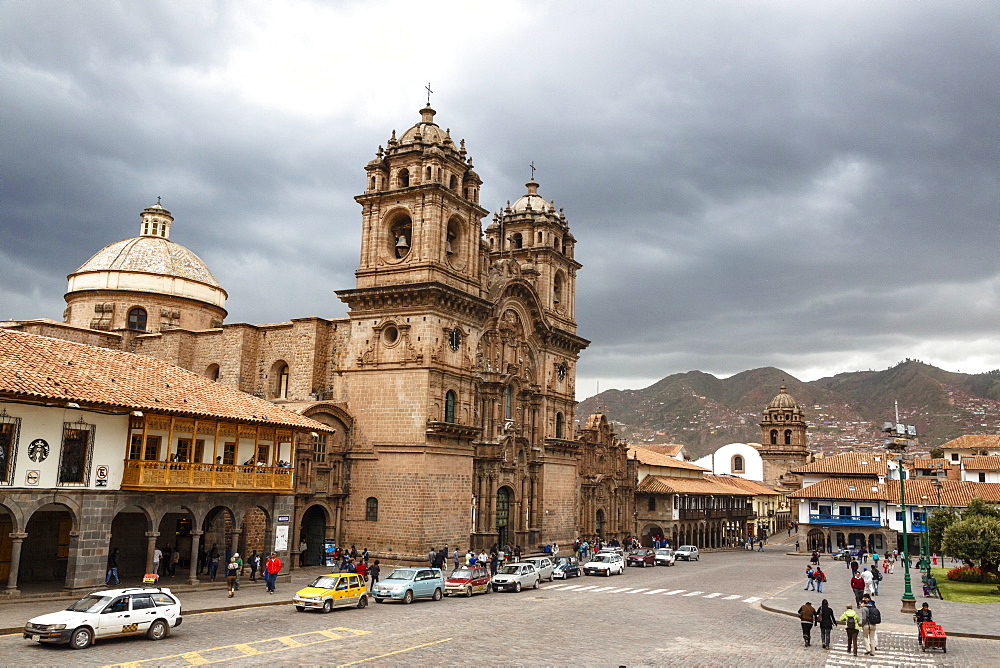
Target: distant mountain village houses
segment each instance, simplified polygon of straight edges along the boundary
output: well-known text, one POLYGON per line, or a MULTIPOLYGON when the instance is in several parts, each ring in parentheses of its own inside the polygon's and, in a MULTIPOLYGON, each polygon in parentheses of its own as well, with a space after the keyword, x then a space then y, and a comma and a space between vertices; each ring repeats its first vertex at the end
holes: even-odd
POLYGON ((942 458, 905 461, 906 506, 898 499, 899 466, 885 454, 852 452, 819 458, 807 448, 807 413, 783 386, 759 415, 760 443, 730 443, 693 462, 680 444, 625 444, 602 412, 575 418, 576 362, 590 343, 576 332, 576 241, 564 211, 543 198, 534 178, 484 226, 481 184, 463 140, 456 142, 428 104, 406 132, 393 132, 365 166, 364 192, 360 195, 362 238, 355 286, 335 293, 349 308, 346 318, 304 317, 273 324, 225 323, 227 293, 196 254, 171 240, 174 217, 159 201, 139 213, 139 235, 106 245, 69 276, 64 318, 0 322, 0 595, 18 595, 20 585, 56 581, 73 590, 102 584, 107 555, 118 547, 120 574, 133 578, 153 569, 156 549, 171 549, 187 582, 197 584, 199 563, 208 552, 279 552, 290 568, 321 563, 328 545, 354 544, 392 562, 423 562, 430 548, 488 549, 513 544, 531 551, 580 539, 655 541, 720 550, 796 528, 802 544, 828 550, 847 544, 895 548, 905 515, 909 531, 919 531, 929 505, 963 505, 975 497, 1000 503, 1000 437, 968 435, 944 445, 942 458))

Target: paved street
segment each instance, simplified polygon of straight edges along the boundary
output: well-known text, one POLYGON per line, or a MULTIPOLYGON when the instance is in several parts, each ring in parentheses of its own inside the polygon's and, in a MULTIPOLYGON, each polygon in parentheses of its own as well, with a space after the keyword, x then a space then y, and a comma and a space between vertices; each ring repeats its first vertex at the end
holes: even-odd
MULTIPOLYGON (((812 648, 803 648, 797 619, 761 610, 760 602, 798 582, 802 559, 773 552, 738 552, 703 554, 702 560, 667 568, 627 569, 624 575, 607 578, 583 577, 567 582, 545 583, 537 590, 402 604, 394 603, 323 613, 298 613, 289 605, 190 615, 172 637, 156 643, 143 639, 110 639, 83 651, 33 644, 13 635, 0 638, 0 663, 18 665, 116 665, 175 666, 208 664, 250 666, 312 664, 339 665, 617 665, 796 666, 994 666, 1000 664, 1000 641, 949 637, 949 654, 920 652, 911 625, 891 624, 880 632, 878 657, 849 657, 844 651, 844 631, 834 630, 835 649, 822 651, 816 631, 812 648)), ((815 604, 820 599, 812 592, 803 592, 815 604)), ((278 593, 290 596, 291 587, 278 593)))

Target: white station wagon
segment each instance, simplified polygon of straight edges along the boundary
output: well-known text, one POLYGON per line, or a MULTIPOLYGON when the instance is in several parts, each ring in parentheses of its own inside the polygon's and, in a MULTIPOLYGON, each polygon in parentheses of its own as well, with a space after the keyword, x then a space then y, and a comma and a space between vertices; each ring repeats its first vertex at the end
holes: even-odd
POLYGON ((43 615, 30 619, 24 626, 23 639, 47 643, 67 643, 74 649, 83 649, 91 645, 96 639, 116 636, 145 634, 150 640, 159 640, 168 636, 172 627, 178 626, 182 623, 181 602, 166 588, 127 588, 94 592, 74 603, 64 610, 43 615))

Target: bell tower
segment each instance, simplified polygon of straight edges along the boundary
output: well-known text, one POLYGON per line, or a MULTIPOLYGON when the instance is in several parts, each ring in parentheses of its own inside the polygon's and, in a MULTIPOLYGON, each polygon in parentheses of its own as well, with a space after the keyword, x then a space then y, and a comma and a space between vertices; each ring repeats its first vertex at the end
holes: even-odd
POLYGON ((456 146, 448 129, 443 130, 433 121, 436 113, 429 104, 420 111, 420 121, 397 138, 395 129, 385 147, 380 146, 374 159, 366 166, 367 184, 365 193, 354 198, 361 204, 363 225, 360 262, 356 275, 358 289, 431 282, 437 282, 479 296, 481 288, 481 220, 488 212, 479 205, 481 180, 472 167, 463 140, 456 146))
POLYGON ((779 392, 763 411, 761 420, 762 438, 759 450, 762 457, 764 484, 777 489, 798 489, 797 478, 788 474, 790 470, 808 463, 810 454, 806 442, 806 431, 807 425, 801 408, 797 402, 787 391, 785 386, 781 386, 779 392))

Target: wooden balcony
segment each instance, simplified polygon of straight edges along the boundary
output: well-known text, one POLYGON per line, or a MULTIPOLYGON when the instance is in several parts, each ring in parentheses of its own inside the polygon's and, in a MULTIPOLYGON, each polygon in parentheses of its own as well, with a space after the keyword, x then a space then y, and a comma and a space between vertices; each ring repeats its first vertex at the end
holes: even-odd
POLYGON ((127 490, 196 491, 210 490, 276 492, 293 492, 293 468, 246 465, 220 465, 204 463, 168 462, 145 460, 126 460, 120 489, 127 490))

